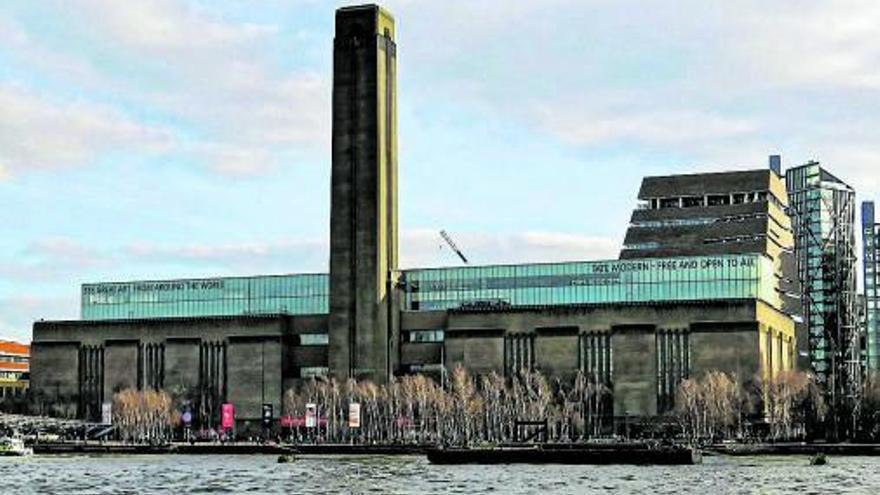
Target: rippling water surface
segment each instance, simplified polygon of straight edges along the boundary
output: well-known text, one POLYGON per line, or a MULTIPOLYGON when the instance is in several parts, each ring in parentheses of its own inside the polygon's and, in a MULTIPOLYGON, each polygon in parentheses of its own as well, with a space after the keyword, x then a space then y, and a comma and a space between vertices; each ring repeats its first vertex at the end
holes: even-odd
POLYGON ((95 493, 276 493, 413 494, 447 493, 472 494, 491 493, 506 494, 661 493, 687 494, 770 493, 824 494, 829 493, 880 493, 880 458, 856 457, 831 457, 827 466, 810 467, 806 457, 705 458, 703 465, 662 467, 523 465, 497 466, 433 466, 422 457, 303 457, 291 464, 277 464, 275 456, 36 456, 26 459, 0 458, 0 492, 18 495, 30 493, 52 494, 95 493))

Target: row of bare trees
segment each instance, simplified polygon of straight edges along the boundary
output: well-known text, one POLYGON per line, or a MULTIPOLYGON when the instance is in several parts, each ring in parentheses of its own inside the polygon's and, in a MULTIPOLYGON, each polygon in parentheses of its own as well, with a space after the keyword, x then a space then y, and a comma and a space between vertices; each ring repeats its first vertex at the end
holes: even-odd
POLYGON ((822 422, 827 411, 823 395, 812 375, 794 370, 780 372, 769 378, 753 380, 754 386, 747 387, 740 383, 735 376, 717 371, 708 372, 700 378, 686 379, 679 385, 676 400, 676 415, 686 436, 693 441, 700 439, 739 438, 743 437, 747 419, 763 418, 768 428, 769 439, 774 440, 802 438, 806 435, 806 426, 809 421, 822 422))
MULTIPOLYGON (((609 420, 614 414, 610 388, 579 372, 572 380, 551 379, 538 372, 524 372, 508 379, 495 373, 473 376, 458 366, 450 373, 445 388, 429 377, 418 375, 402 377, 382 386, 369 382, 311 379, 285 392, 283 404, 284 414, 297 417, 306 416, 306 404, 316 404, 322 428, 292 428, 287 432, 297 439, 338 443, 391 444, 407 443, 461 445, 510 442, 518 437, 516 421, 547 421, 547 436, 552 441, 577 441, 608 434, 609 420), (350 429, 348 419, 350 403, 360 403, 360 427, 350 429)), ((748 428, 757 422, 767 424, 766 436, 775 440, 804 438, 806 424, 811 420, 821 423, 827 409, 820 389, 809 374, 795 371, 782 372, 767 380, 755 379, 746 387, 733 375, 713 370, 700 377, 683 380, 678 387, 674 409, 670 415, 686 438, 694 442, 708 439, 742 438, 748 428)), ((113 395, 113 421, 120 439, 131 442, 170 440, 180 423, 180 404, 166 391, 126 389, 113 395)), ((868 438, 880 439, 880 379, 872 376, 865 388, 861 422, 868 438)))
POLYGON ((171 440, 174 427, 180 423, 180 414, 172 405, 172 398, 167 392, 160 390, 149 390, 141 391, 130 388, 116 393, 113 397, 112 408, 113 423, 116 427, 120 440, 133 443, 171 440))
POLYGON ((572 383, 550 380, 538 372, 525 372, 508 380, 494 372, 474 378, 464 368, 458 367, 451 372, 446 390, 430 378, 421 375, 405 376, 385 386, 351 380, 340 383, 333 379, 311 380, 285 393, 284 402, 285 413, 294 416, 304 416, 307 403, 314 403, 327 426, 318 429, 319 440, 328 442, 445 444, 454 445, 507 442, 514 439, 517 420, 548 420, 548 437, 562 441, 573 441, 599 432, 601 419, 611 413, 608 387, 589 381, 584 374, 578 374, 572 383), (352 429, 348 425, 348 407, 349 403, 360 403, 361 427, 352 429))
MULTIPOLYGON (((285 393, 284 414, 301 417, 305 415, 306 404, 313 403, 322 422, 322 428, 289 430, 296 439, 331 442, 376 444, 405 443, 462 445, 509 442, 517 438, 516 421, 547 420, 549 439, 553 441, 576 441, 607 434, 607 421, 613 414, 610 389, 580 373, 570 382, 547 378, 538 372, 525 372, 508 379, 494 373, 474 377, 458 366, 451 373, 445 389, 426 376, 405 376, 385 386, 351 380, 339 382, 333 379, 313 379, 285 393), (357 429, 348 427, 348 405, 359 402, 361 409, 361 425, 357 429)), ((758 423, 766 424, 765 436, 775 440, 803 438, 808 419, 821 421, 826 409, 820 389, 809 374, 795 371, 782 372, 766 380, 753 380, 754 385, 744 386, 735 376, 713 370, 698 378, 683 380, 678 387, 675 410, 669 414, 686 438, 693 442, 724 438, 744 438, 748 427, 758 423)), ((878 382, 878 415, 880 421, 880 386, 878 382)), ((676 434, 667 430, 660 434, 676 434)))

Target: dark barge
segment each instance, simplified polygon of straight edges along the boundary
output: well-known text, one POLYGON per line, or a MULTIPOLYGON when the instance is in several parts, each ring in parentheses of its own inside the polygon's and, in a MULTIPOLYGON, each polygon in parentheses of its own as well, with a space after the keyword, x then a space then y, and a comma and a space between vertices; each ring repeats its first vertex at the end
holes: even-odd
POLYGON ((700 464, 702 460, 701 450, 680 446, 657 446, 646 444, 561 445, 546 445, 489 448, 442 448, 432 449, 427 452, 428 461, 435 464, 506 464, 521 463, 544 464, 585 464, 598 465, 621 464, 644 465, 687 465, 700 464))

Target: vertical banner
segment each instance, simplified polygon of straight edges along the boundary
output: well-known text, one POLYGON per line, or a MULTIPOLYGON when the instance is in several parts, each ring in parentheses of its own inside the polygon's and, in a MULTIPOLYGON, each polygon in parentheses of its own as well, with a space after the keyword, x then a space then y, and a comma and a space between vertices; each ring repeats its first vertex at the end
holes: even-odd
POLYGON ((234 424, 234 408, 233 404, 229 403, 225 403, 221 405, 221 428, 225 430, 233 428, 234 424))
POLYGON ((313 428, 317 427, 317 405, 313 403, 306 404, 305 426, 308 428, 313 428))
POLYGON ((262 404, 262 426, 265 428, 271 428, 273 421, 273 404, 262 404))
POLYGON ((108 425, 112 424, 112 403, 106 402, 102 404, 102 423, 108 425))
POLYGON ((361 424, 361 418, 360 403, 350 403, 349 405, 348 424, 349 428, 360 428, 361 424))

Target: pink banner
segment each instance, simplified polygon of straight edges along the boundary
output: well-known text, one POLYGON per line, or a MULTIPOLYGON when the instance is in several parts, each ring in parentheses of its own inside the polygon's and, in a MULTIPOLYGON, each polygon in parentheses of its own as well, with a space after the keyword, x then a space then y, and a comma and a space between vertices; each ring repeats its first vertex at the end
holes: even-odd
POLYGON ((229 403, 224 403, 221 407, 221 428, 226 429, 232 429, 234 425, 234 408, 233 404, 229 403))

